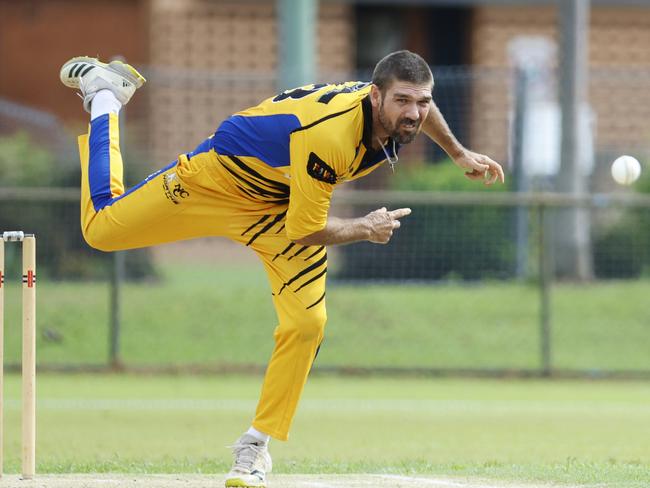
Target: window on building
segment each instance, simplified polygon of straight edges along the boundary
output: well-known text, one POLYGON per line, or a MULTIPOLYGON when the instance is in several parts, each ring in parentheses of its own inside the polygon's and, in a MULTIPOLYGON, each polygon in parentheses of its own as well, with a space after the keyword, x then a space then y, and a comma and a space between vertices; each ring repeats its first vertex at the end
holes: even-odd
MULTIPOLYGON (((370 79, 373 68, 377 61, 390 52, 402 49, 408 49, 421 55, 430 63, 436 82, 434 98, 455 134, 463 141, 467 134, 466 127, 469 114, 464 108, 469 106, 469 81, 465 71, 458 67, 468 65, 470 58, 469 46, 471 8, 462 7, 370 5, 360 4, 355 7, 357 41, 356 48, 356 63, 358 79, 370 79)), ((444 153, 434 144, 428 144, 424 151, 424 156, 427 160, 434 161, 444 157, 444 153)))

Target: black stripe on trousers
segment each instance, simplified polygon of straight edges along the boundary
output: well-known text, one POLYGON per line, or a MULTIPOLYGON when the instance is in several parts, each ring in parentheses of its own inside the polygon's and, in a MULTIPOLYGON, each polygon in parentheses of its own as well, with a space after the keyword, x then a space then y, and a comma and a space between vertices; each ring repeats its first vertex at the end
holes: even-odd
POLYGON ((284 283, 282 287, 278 293, 278 295, 281 294, 284 289, 306 274, 312 271, 325 264, 327 260, 327 253, 321 259, 306 268, 297 274, 285 283, 284 283))
POLYGON ((327 272, 327 266, 322 272, 317 275, 301 285, 300 287, 296 289, 296 292, 300 291, 301 289, 320 278, 321 277, 327 272))
MULTIPOLYGON (((303 259, 306 261, 320 253, 324 248, 324 246, 320 246, 317 250, 310 255, 303 259)), ((298 253, 295 254, 294 257, 297 256, 298 253)))
POLYGON ((312 304, 307 307, 306 308, 306 309, 310 309, 317 305, 319 303, 325 298, 326 292, 323 292, 322 296, 312 304))
POLYGON ((311 246, 303 246, 302 248, 297 251, 291 256, 288 258, 288 262, 289 261, 295 257, 296 257, 302 253, 310 247, 311 246))
POLYGON ((286 211, 276 215, 272 221, 268 223, 259 231, 253 236, 251 238, 245 246, 250 246, 258 237, 266 232, 272 228, 276 224, 282 220, 286 216, 286 211))
POLYGON ((241 235, 242 236, 243 236, 255 227, 260 224, 267 220, 271 215, 265 215, 255 223, 245 230, 241 235))
POLYGON ((286 254, 290 249, 296 245, 296 244, 292 242, 281 252, 276 254, 272 260, 273 261, 275 261, 278 257, 286 254))

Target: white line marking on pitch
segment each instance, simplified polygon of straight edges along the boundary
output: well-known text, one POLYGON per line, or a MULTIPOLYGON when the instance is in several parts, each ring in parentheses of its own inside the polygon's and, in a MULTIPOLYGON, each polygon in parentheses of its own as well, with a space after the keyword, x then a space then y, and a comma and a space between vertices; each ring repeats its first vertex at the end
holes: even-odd
POLYGON ((318 482, 304 482, 304 486, 316 488, 335 488, 334 486, 329 484, 318 482))
MULTIPOLYGON (((647 405, 610 402, 564 402, 518 401, 500 402, 432 400, 401 400, 381 399, 365 400, 343 399, 327 401, 311 399, 306 399, 301 402, 301 410, 315 412, 346 411, 381 412, 385 411, 416 412, 431 414, 450 412, 506 413, 519 411, 552 413, 557 412, 579 412, 590 411, 595 408, 612 413, 647 412, 647 405)), ((211 399, 203 398, 189 399, 167 398, 102 398, 92 399, 70 398, 41 398, 37 402, 38 409, 57 410, 106 410, 145 411, 151 410, 232 411, 249 410, 256 407, 255 400, 237 399, 211 399)), ((17 410, 22 407, 19 398, 6 398, 5 407, 9 410, 17 410)))
MULTIPOLYGON (((397 480, 395 481, 415 482, 421 484, 427 484, 437 486, 461 487, 465 487, 469 488, 473 485, 469 485, 462 483, 444 480, 427 478, 415 477, 402 476, 396 475, 379 475, 379 478, 397 480)), ((495 487, 483 486, 480 488, 497 488, 495 487)))

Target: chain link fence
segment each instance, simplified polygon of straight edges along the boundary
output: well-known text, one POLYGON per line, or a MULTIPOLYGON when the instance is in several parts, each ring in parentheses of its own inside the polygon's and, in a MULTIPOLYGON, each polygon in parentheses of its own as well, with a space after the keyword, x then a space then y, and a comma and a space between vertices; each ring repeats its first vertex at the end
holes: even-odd
MULTIPOLYGON (((594 70, 591 94, 593 157, 587 195, 573 197, 548 193, 555 183, 553 175, 543 171, 530 175, 527 185, 475 192, 476 186, 466 186, 458 172, 447 178, 441 150, 423 139, 404 150, 395 176, 381 168, 353 191, 342 189, 335 194, 333 212, 343 217, 361 215, 382 206, 410 206, 413 210, 389 245, 355 244, 330 249, 327 336, 316 367, 335 370, 546 374, 555 373, 650 375, 650 357, 644 347, 650 338, 650 317, 644 305, 649 289, 650 227, 647 178, 632 189, 615 187, 607 171, 613 156, 629 152, 646 162, 649 104, 634 103, 640 82, 650 79, 647 70, 594 70), (560 212, 579 207, 589 229, 588 256, 592 274, 587 281, 556 280, 554 264, 560 212)), ((80 236, 78 174, 74 138, 55 117, 2 101, 0 115, 0 230, 21 229, 38 235, 39 295, 39 367, 67 368, 242 369, 264 367, 271 345, 275 318, 262 269, 245 251, 214 239, 204 240, 198 252, 192 243, 112 255, 91 250, 80 236)), ((221 118, 275 92, 273 78, 145 68, 151 90, 125 114, 127 185, 132 185, 212 133, 221 118), (221 101, 238 91, 241 106, 227 108, 221 101)), ((539 124, 527 129, 521 114, 536 110, 551 121, 557 108, 532 103, 541 74, 526 79, 522 109, 521 81, 513 70, 497 68, 434 68, 437 101, 455 133, 470 146, 504 162, 510 177, 517 164, 535 159, 529 148, 557 145, 557 137, 539 124)), ((7 247, 7 359, 17 364, 19 336, 18 251, 7 247)))
MULTIPOLYGON (((330 248, 330 329, 318 368, 340 370, 546 374, 555 373, 650 374, 650 359, 644 346, 650 338, 650 322, 644 297, 650 289, 650 198, 596 194, 577 198, 554 194, 499 194, 368 192, 344 192, 336 198, 334 210, 338 215, 360 215, 380 205, 410 207, 414 210, 389 245, 359 244, 330 248), (552 272, 554 219, 558 210, 575 206, 587 209, 591 220, 595 278, 586 283, 555 281, 552 272), (527 241, 517 241, 517 212, 526 214, 527 241), (360 341, 373 347, 372 356, 359 355, 360 341), (516 265, 523 254, 525 263, 523 270, 516 265)), ((186 262, 177 248, 170 254, 142 251, 124 253, 127 282, 120 293, 121 325, 115 319, 116 300, 110 280, 114 256, 87 249, 71 222, 63 233, 60 221, 77 220, 77 196, 74 190, 23 189, 19 191, 0 190, 0 214, 6 217, 13 207, 21 209, 20 227, 38 236, 39 286, 39 363, 41 367, 129 367, 218 369, 264 367, 262 357, 221 359, 217 352, 197 347, 195 317, 190 310, 198 301, 214 299, 215 307, 205 309, 205 340, 233 344, 232 336, 241 333, 264 351, 270 344, 274 319, 261 268, 242 254, 220 260, 194 255, 186 262), (222 293, 214 289, 215 281, 227 289, 232 281, 243 290, 254 289, 264 313, 252 320, 241 296, 225 303, 222 293), (166 291, 182 290, 181 304, 156 300, 166 291), (204 275, 202 288, 190 283, 182 289, 188 274, 200 271, 204 275), (143 361, 151 340, 161 352, 156 362, 143 361), (155 308, 162 323, 148 331, 148 317, 155 308), (171 326, 184 337, 167 336, 171 326), (250 273, 250 284, 240 281, 250 273), (202 294, 194 300, 190 296, 199 290, 202 294), (148 269, 135 274, 133 268, 148 269)), ((19 256, 17 248, 7 253, 8 323, 19 324, 18 290, 19 256)), ((8 332, 7 357, 17 361, 19 336, 15 327, 8 332)), ((204 243, 218 254, 228 246, 214 239, 204 243)))

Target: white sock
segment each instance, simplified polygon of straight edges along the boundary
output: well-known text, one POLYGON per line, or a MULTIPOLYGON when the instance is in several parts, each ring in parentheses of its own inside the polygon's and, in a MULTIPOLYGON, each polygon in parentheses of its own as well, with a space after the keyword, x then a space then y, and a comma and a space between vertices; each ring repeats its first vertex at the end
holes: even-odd
POLYGON ((270 439, 270 436, 261 432, 257 430, 253 427, 251 426, 246 433, 250 435, 263 442, 268 443, 270 439))
POLYGON ((112 112, 118 114, 122 106, 111 90, 104 89, 97 92, 91 102, 91 121, 98 117, 112 112))

